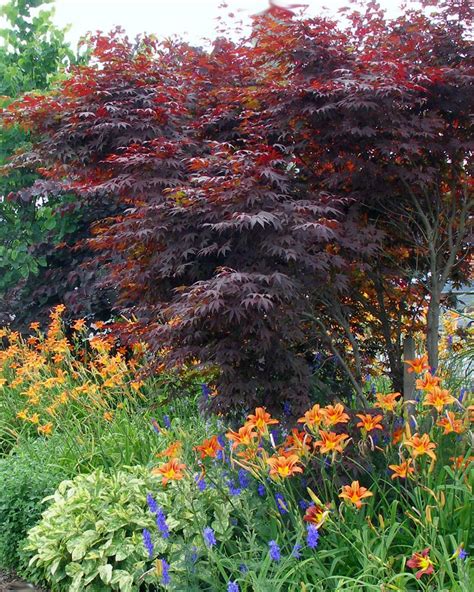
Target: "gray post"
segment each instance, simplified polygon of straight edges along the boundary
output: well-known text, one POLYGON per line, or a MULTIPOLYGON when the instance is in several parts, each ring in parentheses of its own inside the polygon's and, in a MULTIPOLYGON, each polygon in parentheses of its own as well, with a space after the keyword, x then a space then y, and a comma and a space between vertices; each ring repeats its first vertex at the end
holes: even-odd
MULTIPOLYGON (((403 387, 403 398, 405 402, 414 400, 415 396, 415 387, 416 377, 415 373, 408 373, 408 364, 404 364, 403 387)), ((403 360, 411 360, 416 357, 415 342, 412 336, 407 336, 404 341, 403 346, 403 360)), ((414 403, 409 403, 405 405, 407 419, 414 415, 414 403)))

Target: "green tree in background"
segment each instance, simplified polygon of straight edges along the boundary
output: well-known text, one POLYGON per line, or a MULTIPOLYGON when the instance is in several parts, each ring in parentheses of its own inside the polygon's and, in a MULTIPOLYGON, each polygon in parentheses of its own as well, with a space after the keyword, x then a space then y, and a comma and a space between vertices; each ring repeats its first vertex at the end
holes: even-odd
POLYGON ((43 90, 48 88, 54 78, 62 68, 75 59, 70 47, 65 40, 65 29, 61 29, 55 26, 52 20, 54 13, 54 8, 42 9, 44 5, 51 4, 53 0, 10 0, 6 5, 0 8, 0 15, 6 22, 6 26, 0 30, 0 94, 15 97, 25 92, 36 90, 43 90))
MULTIPOLYGON (((7 166, 12 156, 28 148, 30 135, 28 131, 17 126, 8 128, 1 126, 0 135, 0 299, 5 296, 6 291, 38 273, 40 267, 46 265, 46 258, 32 247, 45 242, 59 242, 70 228, 72 219, 54 217, 54 201, 63 200, 63 195, 40 199, 33 195, 28 199, 14 199, 14 193, 33 184, 38 175, 28 166, 12 169, 7 166)), ((0 29, 0 108, 6 109, 12 101, 25 93, 45 92, 62 76, 66 68, 78 60, 65 39, 66 30, 56 27, 53 22, 54 7, 46 7, 55 0, 10 0, 0 10, 3 28, 0 29)))

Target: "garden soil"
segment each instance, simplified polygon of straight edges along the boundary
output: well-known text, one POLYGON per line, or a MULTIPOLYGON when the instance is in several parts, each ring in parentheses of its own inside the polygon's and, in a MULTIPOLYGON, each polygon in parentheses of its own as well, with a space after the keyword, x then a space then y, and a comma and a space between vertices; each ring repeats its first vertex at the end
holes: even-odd
POLYGON ((5 572, 0 570, 0 592, 47 592, 46 590, 39 588, 20 580, 13 574, 5 572))

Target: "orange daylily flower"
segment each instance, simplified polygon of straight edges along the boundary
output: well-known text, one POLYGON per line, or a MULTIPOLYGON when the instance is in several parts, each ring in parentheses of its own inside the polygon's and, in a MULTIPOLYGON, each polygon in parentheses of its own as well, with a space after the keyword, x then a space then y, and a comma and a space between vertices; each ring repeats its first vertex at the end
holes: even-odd
POLYGON ((254 439, 258 437, 257 433, 252 430, 252 425, 247 424, 242 427, 237 432, 230 430, 226 435, 227 438, 233 442, 232 448, 236 448, 237 446, 242 445, 247 446, 252 444, 254 439))
POLYGON ((243 459, 246 461, 251 461, 255 460, 259 452, 258 448, 254 446, 245 448, 242 449, 237 451, 236 454, 238 457, 243 459))
POLYGON ((19 341, 20 337, 20 333, 17 331, 11 331, 9 335, 9 341, 12 343, 19 341))
POLYGON ((379 422, 383 419, 383 415, 375 415, 375 416, 368 414, 357 414, 356 416, 362 420, 357 423, 357 427, 360 427, 364 429, 368 432, 377 429, 383 430, 383 426, 379 422))
POLYGON ((49 435, 52 433, 53 425, 50 421, 49 423, 42 425, 37 428, 38 433, 41 434, 45 435, 49 435))
POLYGON ((169 481, 181 480, 184 476, 183 470, 187 467, 185 464, 179 462, 179 460, 173 457, 170 461, 159 467, 154 468, 152 471, 153 474, 160 474, 162 477, 162 483, 165 487, 169 481))
POLYGON ((474 422, 474 405, 469 405, 466 410, 469 421, 472 423, 474 422))
POLYGON ((60 316, 66 310, 66 306, 63 304, 58 304, 60 305, 56 305, 50 315, 50 318, 54 318, 60 316))
POLYGON ((414 468, 412 465, 414 460, 410 458, 397 465, 389 465, 389 468, 394 472, 391 477, 392 479, 401 478, 405 479, 414 473, 414 468))
POLYGON ((323 420, 325 425, 329 427, 336 425, 339 423, 347 423, 350 419, 348 414, 344 412, 344 406, 338 403, 334 406, 329 404, 324 410, 324 416, 323 420))
POLYGON ((459 470, 465 470, 469 467, 471 463, 474 463, 474 456, 472 456, 466 457, 462 455, 460 456, 454 457, 450 457, 450 459, 453 463, 453 468, 459 470))
POLYGON ((339 495, 340 498, 345 499, 350 503, 354 504, 359 510, 363 504, 361 500, 374 495, 367 488, 360 486, 359 481, 354 481, 349 485, 343 486, 340 494, 339 495))
POLYGON ((398 402, 397 400, 402 394, 398 392, 393 392, 395 393, 390 393, 386 394, 378 393, 376 395, 377 402, 375 404, 375 408, 380 408, 385 411, 389 411, 393 412, 398 402))
POLYGON ((444 406, 448 405, 454 402, 455 398, 451 395, 447 389, 442 389, 436 385, 427 393, 424 401, 422 405, 427 405, 432 406, 436 408, 438 412, 442 411, 444 406))
POLYGON ((302 473, 303 469, 299 464, 300 460, 298 456, 294 454, 287 456, 274 456, 267 459, 267 462, 270 466, 270 477, 277 477, 286 478, 297 473, 302 473))
POLYGON ((429 372, 427 372, 422 379, 420 378, 416 380, 416 388, 420 390, 429 390, 434 387, 439 385, 441 379, 433 375, 429 372))
POLYGON ((321 429, 320 434, 321 440, 316 441, 314 444, 315 447, 320 447, 320 453, 323 454, 329 452, 338 452, 342 453, 345 446, 344 440, 350 437, 346 434, 337 434, 334 432, 328 432, 321 429))
POLYGON ((319 427, 324 418, 325 414, 325 409, 321 408, 319 404, 315 404, 311 409, 305 412, 304 416, 297 420, 298 423, 304 423, 307 427, 311 428, 315 426, 319 427))
POLYGON ((456 417, 456 415, 451 411, 446 411, 445 415, 438 421, 436 425, 444 428, 444 434, 455 433, 460 434, 464 432, 464 425, 462 420, 456 417))
POLYGON ((34 424, 39 424, 39 417, 38 413, 34 413, 33 415, 28 418, 28 422, 29 421, 34 424))
POLYGON ((434 572, 434 568, 433 563, 429 557, 429 553, 430 549, 426 547, 423 551, 414 553, 411 558, 407 562, 407 566, 413 569, 418 569, 415 575, 416 579, 420 579, 424 575, 429 575, 434 572))
POLYGON ((132 389, 133 390, 138 393, 141 387, 143 386, 144 382, 144 381, 135 380, 130 382, 130 386, 132 389))
POLYGON ((72 325, 72 329, 77 332, 81 331, 86 325, 86 320, 81 318, 74 321, 72 325))
POLYGON ((318 504, 310 505, 306 510, 303 520, 312 524, 319 528, 326 519, 329 513, 329 509, 328 508, 318 504))
POLYGON ((52 358, 55 364, 59 364, 64 360, 64 356, 60 353, 55 353, 52 358))
POLYGON ((18 412, 17 411, 16 417, 21 420, 26 421, 28 420, 28 414, 26 410, 22 410, 18 412))
POLYGON ((431 442, 428 434, 424 434, 420 437, 421 436, 417 433, 409 439, 404 442, 404 445, 411 448, 411 454, 415 459, 419 456, 427 455, 436 461, 436 456, 434 452, 433 452, 436 447, 436 444, 431 442))
POLYGON ((109 411, 107 411, 103 413, 103 417, 106 421, 110 421, 109 422, 113 420, 113 413, 109 411))
POLYGON ((194 447, 200 454, 202 459, 207 457, 212 458, 216 458, 218 452, 223 450, 223 448, 215 435, 210 438, 203 441, 202 444, 194 447))
POLYGON ((312 439, 310 435, 304 431, 300 431, 296 428, 293 428, 291 434, 289 434, 279 449, 283 451, 287 449, 294 450, 298 451, 298 453, 303 454, 311 451, 310 444, 312 439))
POLYGON ((408 373, 413 373, 421 374, 423 371, 431 369, 428 363, 428 357, 426 354, 419 358, 415 358, 411 360, 405 360, 405 362, 408 366, 408 373))
POLYGON ((255 414, 249 414, 246 424, 251 427, 255 427, 260 434, 263 434, 267 432, 267 426, 270 425, 279 423, 279 421, 270 417, 272 416, 263 407, 259 407, 255 409, 255 414))
POLYGON ((157 457, 169 458, 170 460, 175 458, 178 457, 181 451, 182 447, 182 442, 178 440, 168 446, 165 450, 156 454, 157 457))
POLYGON ((402 441, 404 432, 405 431, 405 427, 402 423, 402 425, 398 426, 393 430, 392 439, 392 444, 396 445, 397 444, 402 441))

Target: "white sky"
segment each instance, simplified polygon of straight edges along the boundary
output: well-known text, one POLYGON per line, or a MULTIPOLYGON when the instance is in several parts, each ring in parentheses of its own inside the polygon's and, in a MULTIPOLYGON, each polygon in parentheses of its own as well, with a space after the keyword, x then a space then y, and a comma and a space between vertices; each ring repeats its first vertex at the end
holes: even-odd
MULTIPOLYGON (((119 25, 123 27, 131 37, 143 32, 152 33, 161 38, 177 34, 196 44, 203 38, 213 38, 217 24, 216 17, 232 12, 246 20, 248 16, 259 12, 268 7, 268 0, 227 0, 228 8, 224 10, 218 8, 223 0, 56 0, 56 24, 61 26, 72 25, 67 37, 74 45, 82 35, 89 31, 99 30, 107 32, 119 25)), ((347 0, 278 0, 278 4, 308 4, 308 15, 318 15, 323 7, 330 6, 333 13, 337 8, 350 4, 347 0)), ((396 13, 401 0, 379 0, 380 4, 392 14, 396 13)), ((0 5, 7 1, 0 0, 0 5)))

